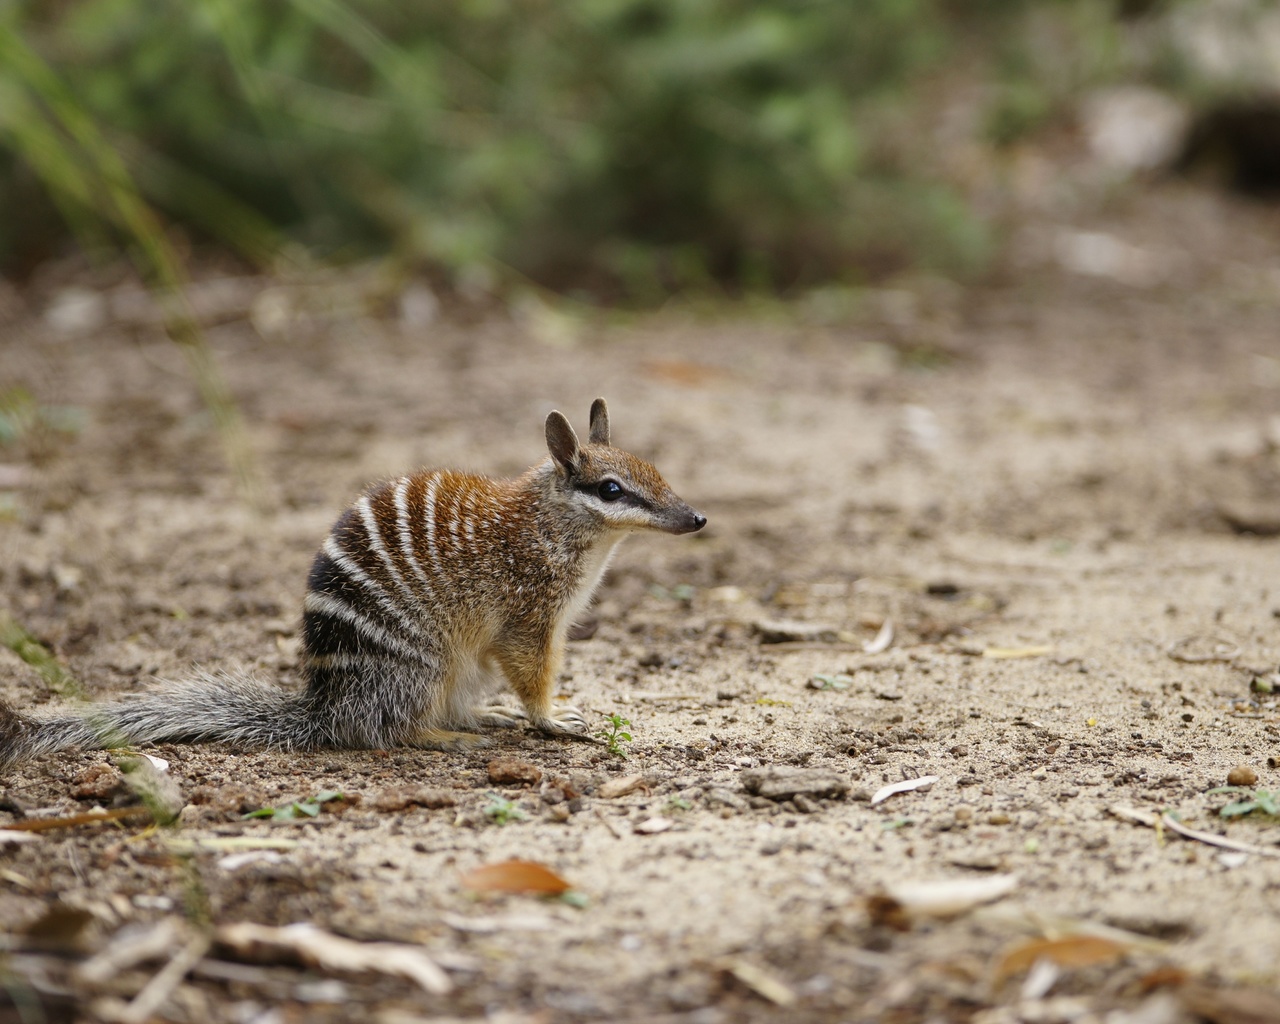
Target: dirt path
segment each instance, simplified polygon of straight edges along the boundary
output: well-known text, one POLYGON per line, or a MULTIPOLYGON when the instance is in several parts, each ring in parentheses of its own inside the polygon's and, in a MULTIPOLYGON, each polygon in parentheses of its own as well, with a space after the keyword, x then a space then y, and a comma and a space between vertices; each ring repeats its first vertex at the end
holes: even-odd
MULTIPOLYGON (((93 951, 201 903, 215 924, 311 922, 346 936, 420 944, 449 970, 452 995, 430 995, 401 979, 206 959, 162 1006, 169 1020, 353 1019, 352 1001, 389 1022, 449 1015, 510 1020, 1104 1020, 1085 1012, 1140 1005, 1161 964, 1210 986, 1276 985, 1280 918, 1280 826, 1218 818, 1228 771, 1251 765, 1262 789, 1278 789, 1276 701, 1252 685, 1280 683, 1280 540, 1248 534, 1280 526, 1280 245, 1254 209, 1169 191, 1132 204, 1122 223, 1126 243, 1175 256, 1163 282, 1145 289, 1029 265, 974 293, 935 283, 724 315, 688 311, 568 327, 544 316, 403 328, 391 318, 351 318, 294 291, 266 340, 235 316, 210 331, 267 470, 269 513, 257 518, 241 506, 176 352, 147 329, 60 337, 39 317, 13 313, 0 341, 4 383, 84 414, 78 435, 30 437, 0 452, 0 462, 29 467, 0 524, 0 577, 8 607, 98 696, 128 691, 201 665, 294 680, 297 606, 311 555, 338 510, 368 481, 426 463, 511 474, 540 457, 541 420, 554 404, 581 426, 593 396, 609 396, 617 443, 648 456, 712 522, 703 535, 629 541, 598 600, 594 636, 573 644, 560 690, 601 724, 613 713, 631 721, 625 761, 592 747, 503 734, 485 755, 395 751, 285 756, 212 747, 159 747, 187 802, 178 839, 286 838, 292 845, 229 865, 225 848, 196 854, 193 871, 138 826, 60 829, 0 850, 0 920, 11 942, 56 902, 90 913, 81 940, 93 951), (1030 936, 1119 928, 1122 957, 1065 972, 1047 997, 994 974, 1004 952, 1030 936), (951 920, 902 919, 873 896, 904 881, 1017 876, 1004 899, 951 920), (513 856, 542 861, 570 881, 587 905, 468 894, 459 873, 513 856), (751 770, 779 766, 838 774, 850 792, 771 801, 747 791, 751 770), (1265 848, 1269 854, 1232 854, 1115 816, 1114 809, 1176 812, 1186 824, 1265 848), (241 811, 304 799, 327 789, 354 796, 292 825, 241 820, 241 811), (490 758, 513 758, 541 770, 541 785, 490 782, 490 758), (881 785, 928 774, 933 786, 870 804, 881 785), (636 774, 644 787, 609 799, 602 784, 636 774), (865 653, 888 620, 893 643, 865 653), (525 817, 501 826, 506 800, 525 817)), ((112 798, 108 755, 85 752, 32 762, 0 779, 0 827, 24 816, 74 813, 112 798)), ((153 960, 102 983, 66 982, 106 1019, 159 969, 153 960)), ((37 674, 0 650, 0 695, 28 707, 52 702, 37 674)), ((46 990, 66 980, 66 960, 24 953, 8 969, 46 990)))

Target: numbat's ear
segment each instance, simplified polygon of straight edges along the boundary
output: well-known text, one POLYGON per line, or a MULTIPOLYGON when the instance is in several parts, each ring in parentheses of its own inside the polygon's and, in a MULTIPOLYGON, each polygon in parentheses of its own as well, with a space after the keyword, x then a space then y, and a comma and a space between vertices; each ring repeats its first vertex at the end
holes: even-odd
POLYGON ((552 411, 547 418, 545 427, 548 450, 555 461, 568 475, 574 475, 578 471, 580 463, 580 447, 578 438, 566 417, 558 411, 552 411))
POLYGON ((597 398, 592 404, 590 412, 590 424, 589 443, 607 446, 610 445, 610 426, 607 406, 604 398, 597 398))

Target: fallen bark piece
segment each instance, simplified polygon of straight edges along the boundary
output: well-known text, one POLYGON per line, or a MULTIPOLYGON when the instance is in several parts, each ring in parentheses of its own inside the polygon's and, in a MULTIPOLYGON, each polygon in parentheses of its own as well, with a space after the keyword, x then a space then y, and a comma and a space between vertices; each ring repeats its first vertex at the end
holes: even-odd
POLYGON ((769 766, 742 772, 740 777, 743 787, 749 794, 779 801, 793 798, 798 795, 814 798, 833 797, 844 797, 851 787, 847 778, 833 770, 821 768, 805 768, 781 766, 769 766))
POLYGON ((408 979, 430 994, 444 995, 451 991, 452 985, 444 971, 419 947, 387 942, 363 943, 337 936, 307 923, 297 923, 277 928, 245 922, 221 926, 216 933, 217 942, 235 955, 249 961, 266 962, 294 960, 313 967, 354 972, 374 972, 408 979))
POLYGON ((597 791, 598 796, 605 799, 612 799, 624 796, 640 790, 647 791, 647 784, 644 775, 632 775, 605 781, 600 785, 597 791))
POLYGON ((1190 828, 1166 813, 1161 819, 1161 825, 1184 837, 1228 850, 1269 857, 1280 857, 1280 849, 1273 847, 1265 847, 1234 840, 1209 832, 1190 828))
POLYGON ((885 895, 909 916, 954 917, 967 912, 978 906, 998 900, 1013 891, 1020 884, 1017 874, 1001 874, 977 878, 965 878, 930 880, 905 880, 885 885, 885 895))
POLYGON ((211 938, 206 933, 198 933, 189 940, 147 984, 119 1016, 120 1024, 142 1024, 153 1017, 163 1004, 182 982, 185 977, 206 954, 211 945, 211 938))
POLYGON ((36 832, 108 821, 120 821, 128 819, 150 820, 152 816, 147 807, 137 806, 90 812, 62 817, 25 819, 11 823, 5 827, 11 831, 36 832))
POLYGON ((171 917, 139 930, 125 928, 116 933, 102 950, 75 968, 74 973, 79 980, 91 985, 104 984, 122 972, 149 960, 158 959, 172 952, 187 935, 187 930, 179 918, 171 917))
POLYGON ((927 789, 940 779, 936 776, 924 776, 919 778, 909 779, 882 787, 871 797, 870 804, 875 805, 899 793, 908 792, 919 789, 927 789))
POLYGON ((720 968, 764 999, 781 1007, 792 1006, 797 1000, 798 996, 792 988, 776 976, 755 965, 739 959, 730 959, 720 963, 720 968))
POLYGON ((1133 823, 1155 828, 1166 828, 1178 835, 1223 849, 1268 857, 1280 857, 1280 848, 1260 846, 1230 839, 1215 833, 1190 828, 1168 814, 1158 816, 1154 813, 1119 805, 1113 805, 1107 809, 1112 816, 1133 823))
POLYGON ((839 632, 834 626, 786 620, 759 620, 751 623, 752 630, 759 639, 761 644, 773 644, 793 642, 811 642, 834 643, 839 640, 839 632))

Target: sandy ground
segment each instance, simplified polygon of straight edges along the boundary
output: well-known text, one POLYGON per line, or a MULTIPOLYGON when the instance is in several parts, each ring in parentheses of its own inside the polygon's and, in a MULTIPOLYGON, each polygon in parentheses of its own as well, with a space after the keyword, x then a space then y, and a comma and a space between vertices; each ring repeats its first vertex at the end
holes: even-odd
MULTIPOLYGON (((1278 788, 1276 686, 1280 684, 1280 462, 1280 239, 1272 212, 1170 187, 1074 230, 1110 231, 1159 273, 1092 276, 1058 265, 1052 224, 1028 235, 999 281, 971 291, 933 280, 785 305, 685 308, 634 318, 569 318, 527 306, 519 317, 452 309, 422 327, 341 299, 341 288, 243 280, 255 312, 209 314, 209 337, 241 406, 267 482, 264 514, 241 502, 178 351, 140 318, 83 333, 46 315, 60 284, 9 298, 0 343, 3 382, 82 417, 74 435, 37 426, 0 451, 8 483, 0 532, 2 601, 99 698, 206 667, 295 682, 298 608, 309 560, 336 514, 366 483, 423 464, 514 474, 541 456, 541 421, 556 406, 583 429, 591 398, 609 397, 616 443, 651 459, 711 524, 697 537, 641 537, 625 544, 592 612, 595 633, 572 644, 559 690, 602 728, 612 713, 631 722, 625 760, 597 747, 500 732, 492 750, 466 755, 400 750, 283 755, 210 746, 159 746, 186 804, 176 828, 155 832, 134 821, 49 829, 29 843, 0 845, 1 1021, 40 1001, 48 1019, 130 1019, 127 1005, 185 942, 195 967, 131 1019, 235 1021, 477 1019, 505 1020, 1229 1022, 1273 1020, 1265 991, 1280 983, 1280 826, 1268 818, 1220 819, 1228 771, 1248 765, 1264 790, 1278 788), (248 922, 277 926, 303 921, 354 940, 407 942, 446 968, 450 994, 368 971, 273 963, 219 940, 201 959, 203 927, 248 922), (580 900, 472 893, 463 873, 510 857, 537 860, 570 881, 580 900), (1008 886, 1004 898, 948 918, 914 908, 904 883, 944 879, 1008 886), (1104 934, 1060 947, 1089 963, 1027 977, 1014 953, 1036 938, 1104 934), (94 977, 75 965, 170 921, 162 950, 94 977), (801 768, 820 792, 776 799, 751 794, 753 770, 801 768), (1228 852, 1133 820, 1163 812, 1261 851, 1228 852), (244 820, 241 813, 325 792, 347 795, 299 822, 244 820), (537 768, 539 783, 490 780, 494 757, 537 768), (935 784, 870 803, 880 786, 924 775, 935 784), (644 785, 618 797, 605 784, 633 775, 644 785), (1261 1016, 1229 1015, 1241 991, 1261 1016), (887 623, 892 644, 867 654, 887 623)), ((115 755, 85 751, 29 762, 0 778, 0 823, 78 813, 117 800, 115 755)), ((32 668, 0 649, 0 695, 26 708, 58 703, 32 668)), ((121 296, 128 287, 90 278, 100 295, 121 296)))

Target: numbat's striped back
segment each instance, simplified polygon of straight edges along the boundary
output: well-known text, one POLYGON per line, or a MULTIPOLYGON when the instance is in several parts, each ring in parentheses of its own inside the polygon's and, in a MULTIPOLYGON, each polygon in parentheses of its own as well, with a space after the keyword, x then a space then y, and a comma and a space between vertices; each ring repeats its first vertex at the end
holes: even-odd
POLYGON ((578 709, 551 706, 567 628, 588 603, 618 541, 627 533, 646 529, 678 534, 698 531, 707 521, 674 493, 652 465, 611 445, 607 408, 600 398, 592 405, 589 441, 582 445, 564 416, 554 411, 545 421, 549 456, 515 480, 497 480, 449 471, 425 472, 380 484, 363 493, 338 519, 314 560, 303 605, 302 657, 305 691, 293 694, 246 678, 202 677, 71 716, 30 718, 0 703, 0 764, 67 746, 167 740, 225 739, 279 748, 424 746, 455 750, 488 742, 470 731, 482 724, 510 725, 524 719, 548 734, 585 738, 586 720, 578 709), (519 699, 519 706, 483 703, 503 677, 519 699))

